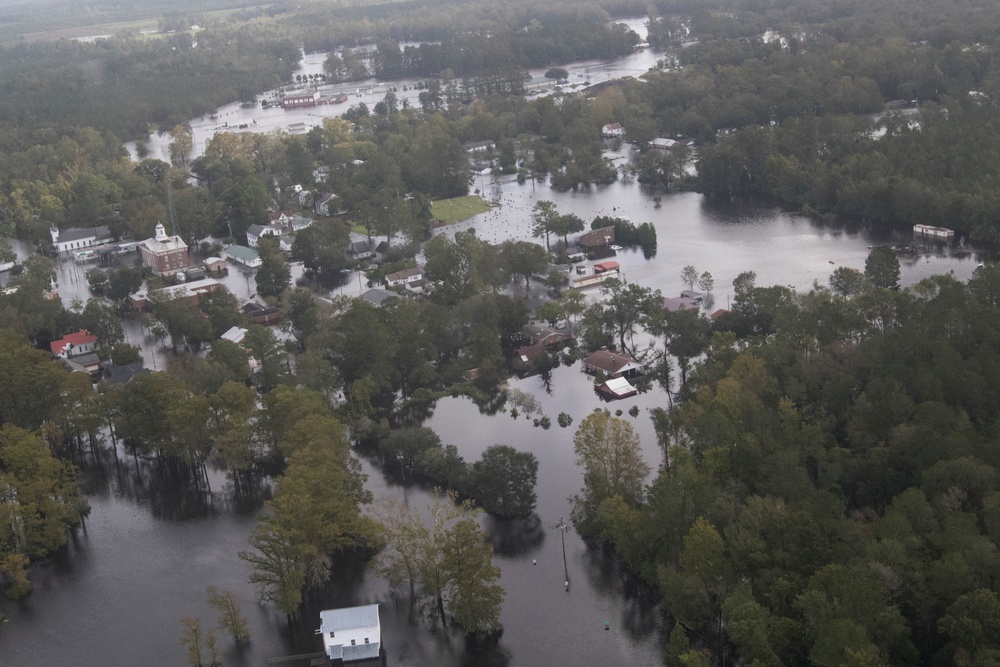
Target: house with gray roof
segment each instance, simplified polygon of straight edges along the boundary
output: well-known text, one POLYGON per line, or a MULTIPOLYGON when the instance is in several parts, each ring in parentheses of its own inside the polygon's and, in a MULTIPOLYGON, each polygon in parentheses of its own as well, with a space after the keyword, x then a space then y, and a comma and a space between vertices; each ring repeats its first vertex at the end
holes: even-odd
POLYGON ((318 633, 322 638, 325 652, 329 660, 348 662, 363 660, 376 659, 380 658, 381 642, 381 631, 378 604, 360 606, 320 611, 321 626, 318 633))

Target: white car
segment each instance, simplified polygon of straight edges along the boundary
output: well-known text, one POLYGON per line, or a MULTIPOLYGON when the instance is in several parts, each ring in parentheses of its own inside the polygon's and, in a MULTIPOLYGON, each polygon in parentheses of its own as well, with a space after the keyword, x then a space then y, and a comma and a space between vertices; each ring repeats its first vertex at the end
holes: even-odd
POLYGON ((610 249, 615 251, 619 251, 623 249, 621 246, 617 245, 609 245, 610 249))

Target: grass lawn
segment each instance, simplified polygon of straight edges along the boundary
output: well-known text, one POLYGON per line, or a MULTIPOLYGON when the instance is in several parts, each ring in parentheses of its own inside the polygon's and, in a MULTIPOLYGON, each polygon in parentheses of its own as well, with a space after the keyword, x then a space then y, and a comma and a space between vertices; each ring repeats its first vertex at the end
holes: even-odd
POLYGON ((446 224, 451 224, 465 220, 473 216, 490 210, 490 205, 477 194, 463 197, 434 201, 431 206, 434 221, 446 224))

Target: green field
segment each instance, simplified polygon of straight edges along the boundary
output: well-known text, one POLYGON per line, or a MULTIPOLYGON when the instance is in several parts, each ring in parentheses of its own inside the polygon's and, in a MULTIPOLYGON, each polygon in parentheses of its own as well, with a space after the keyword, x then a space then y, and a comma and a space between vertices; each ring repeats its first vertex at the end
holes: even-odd
POLYGON ((462 221, 489 210, 491 206, 477 194, 468 196, 436 201, 432 202, 432 213, 434 221, 446 224, 450 224, 462 221))
MULTIPOLYGON (((161 6, 154 2, 146 10, 133 8, 127 11, 113 6, 102 6, 93 11, 81 12, 72 3, 56 1, 49 3, 53 11, 32 13, 17 12, 13 9, 0 10, 0 38, 19 37, 26 41, 84 38, 105 35, 114 35, 124 32, 144 33, 150 37, 162 37, 163 33, 157 33, 160 16, 174 8, 169 2, 161 6)), ((215 9, 203 9, 199 12, 207 21, 223 21, 236 12, 267 9, 271 4, 263 4, 215 9)), ((204 3, 219 5, 231 4, 226 0, 204 3)), ((187 7, 197 12, 200 7, 186 3, 187 7)))

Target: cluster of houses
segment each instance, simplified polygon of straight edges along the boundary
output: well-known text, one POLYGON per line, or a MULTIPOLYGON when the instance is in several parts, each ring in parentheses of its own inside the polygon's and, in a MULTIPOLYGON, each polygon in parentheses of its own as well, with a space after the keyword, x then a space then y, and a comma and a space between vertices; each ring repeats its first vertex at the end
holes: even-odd
MULTIPOLYGON (((694 142, 690 140, 682 141, 664 137, 655 137, 647 143, 647 147, 654 150, 665 151, 670 151, 681 145, 691 146, 694 142)), ((602 127, 602 137, 609 140, 620 139, 624 139, 625 135, 625 128, 619 123, 616 122, 607 124, 602 127)))
MULTIPOLYGON (((645 368, 642 362, 623 352, 614 352, 605 347, 593 352, 582 360, 582 371, 596 377, 601 381, 595 385, 595 391, 603 398, 610 401, 627 398, 638 394, 638 389, 628 381, 643 373, 645 368)), ((548 354, 560 351, 573 344, 574 340, 569 330, 532 323, 522 328, 519 333, 520 342, 525 344, 514 352, 514 365, 523 377, 535 371, 548 354)))
POLYGON ((128 364, 113 365, 108 362, 102 362, 98 354, 98 337, 85 328, 68 334, 57 340, 51 342, 50 349, 54 358, 62 363, 69 371, 89 374, 92 379, 111 384, 117 384, 126 382, 136 375, 148 372, 141 361, 128 364))

